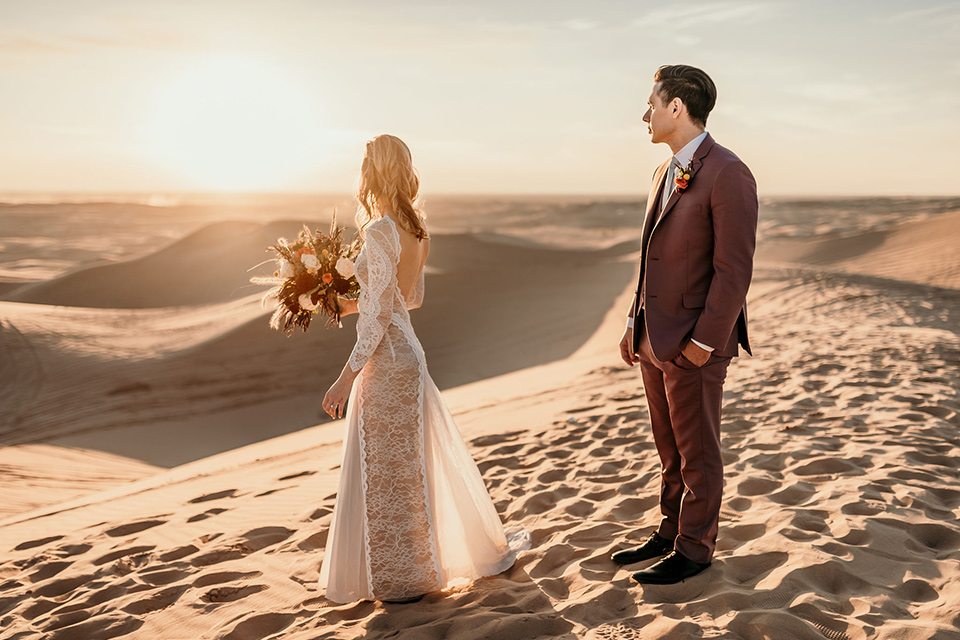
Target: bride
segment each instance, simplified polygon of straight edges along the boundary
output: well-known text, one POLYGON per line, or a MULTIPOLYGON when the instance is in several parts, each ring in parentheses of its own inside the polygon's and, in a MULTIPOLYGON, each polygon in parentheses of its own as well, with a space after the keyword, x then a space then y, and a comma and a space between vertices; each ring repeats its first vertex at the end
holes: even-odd
POLYGON ((339 488, 318 583, 329 599, 342 604, 362 599, 409 603, 452 583, 497 574, 513 565, 518 552, 530 546, 529 532, 519 528, 504 529, 476 465, 427 370, 424 352, 412 327, 408 311, 420 306, 424 293, 424 267, 431 245, 422 214, 415 205, 420 183, 408 147, 397 137, 381 134, 367 143, 360 173, 358 223, 365 243, 356 261, 356 275, 362 287, 359 301, 342 300, 346 313, 359 312, 356 344, 340 375, 325 395, 322 408, 333 417, 347 417, 339 488))

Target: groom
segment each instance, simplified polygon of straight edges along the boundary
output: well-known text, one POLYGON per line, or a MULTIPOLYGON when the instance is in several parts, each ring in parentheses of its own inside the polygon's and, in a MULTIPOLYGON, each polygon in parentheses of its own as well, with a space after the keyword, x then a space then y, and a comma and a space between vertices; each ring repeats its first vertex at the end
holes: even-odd
POLYGON ((720 429, 722 387, 730 360, 742 345, 749 352, 745 299, 751 279, 756 236, 758 205, 755 180, 746 165, 704 131, 707 118, 716 101, 716 86, 704 71, 687 65, 662 66, 653 77, 655 82, 644 117, 653 143, 667 143, 674 155, 655 172, 646 210, 637 289, 620 345, 621 358, 629 365, 639 364, 648 405, 653 435, 661 463, 660 509, 663 516, 657 530, 639 547, 615 552, 611 559, 624 565, 662 557, 657 563, 632 575, 641 584, 672 584, 700 573, 709 566, 715 549, 723 482, 720 429))

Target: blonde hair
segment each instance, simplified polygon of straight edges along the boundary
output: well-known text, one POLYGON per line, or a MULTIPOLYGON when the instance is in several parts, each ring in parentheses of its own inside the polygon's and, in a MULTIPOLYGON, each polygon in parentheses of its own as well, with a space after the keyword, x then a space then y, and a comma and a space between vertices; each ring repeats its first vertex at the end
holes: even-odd
POLYGON ((391 209, 399 218, 400 226, 421 240, 429 237, 424 224, 425 217, 419 207, 418 197, 420 184, 419 177, 412 163, 412 155, 406 144, 395 136, 384 134, 376 137, 367 142, 359 177, 357 198, 360 204, 357 213, 357 223, 361 233, 372 220, 381 217, 383 209, 391 209))

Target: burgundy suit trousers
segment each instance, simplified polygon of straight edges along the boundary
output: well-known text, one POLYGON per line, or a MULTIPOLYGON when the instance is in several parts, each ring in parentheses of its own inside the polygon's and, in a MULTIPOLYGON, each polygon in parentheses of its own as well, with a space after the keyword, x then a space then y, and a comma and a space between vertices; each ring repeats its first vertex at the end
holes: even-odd
POLYGON ((698 368, 681 355, 671 361, 661 362, 654 355, 644 327, 642 322, 636 329, 642 332, 639 355, 641 372, 648 405, 653 435, 661 462, 660 504, 662 517, 657 534, 665 539, 674 541, 674 548, 689 559, 702 563, 711 561, 715 550, 723 485, 723 466, 720 442, 720 425, 722 398, 722 388, 731 358, 712 355, 703 367, 698 368))

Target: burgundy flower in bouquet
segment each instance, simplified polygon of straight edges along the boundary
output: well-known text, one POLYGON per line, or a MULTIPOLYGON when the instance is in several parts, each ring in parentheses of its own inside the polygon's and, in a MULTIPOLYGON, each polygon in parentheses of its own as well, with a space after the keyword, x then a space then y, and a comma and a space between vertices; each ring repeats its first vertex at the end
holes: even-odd
POLYGON ((338 296, 357 296, 361 290, 354 272, 354 260, 360 249, 359 236, 349 243, 344 240, 344 228, 336 226, 335 213, 328 236, 318 230, 315 236, 305 224, 294 242, 281 238, 266 250, 276 252, 277 271, 270 277, 251 277, 251 283, 276 285, 264 295, 263 300, 276 299, 277 307, 270 321, 270 326, 291 336, 297 326, 306 332, 314 315, 321 313, 328 317, 328 326, 340 325, 342 309, 338 296))

